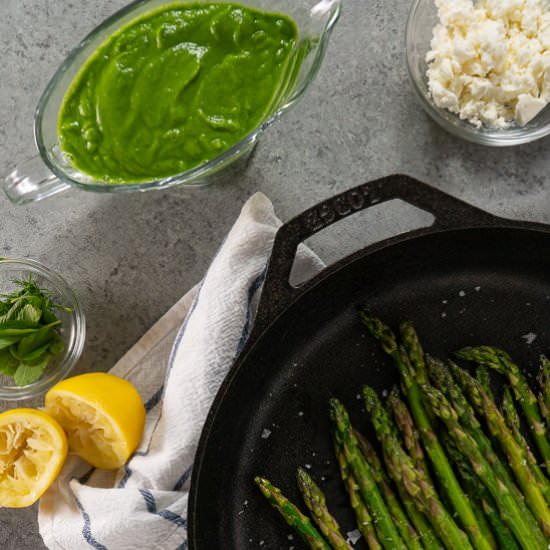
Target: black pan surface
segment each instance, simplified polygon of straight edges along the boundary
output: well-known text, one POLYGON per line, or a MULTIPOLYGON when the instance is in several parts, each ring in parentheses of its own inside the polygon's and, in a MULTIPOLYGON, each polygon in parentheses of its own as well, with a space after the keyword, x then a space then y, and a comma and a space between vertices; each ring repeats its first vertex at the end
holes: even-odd
MULTIPOLYGON (((256 474, 266 476, 304 510, 294 477, 297 466, 306 466, 325 491, 329 505, 345 532, 354 531, 354 519, 333 458, 327 402, 333 395, 344 401, 357 428, 371 433, 358 393, 365 382, 384 392, 398 381, 391 363, 359 323, 355 309, 358 303, 366 303, 392 326, 407 318, 414 322, 426 350, 435 356, 446 357, 454 350, 465 345, 490 344, 505 348, 528 372, 534 374, 539 354, 550 350, 550 233, 539 226, 511 227, 499 226, 449 230, 399 240, 360 255, 311 288, 279 317, 248 351, 219 394, 208 421, 196 460, 190 504, 190 544, 194 550, 232 549, 297 550, 306 547, 263 498, 252 480, 256 474)), ((363 540, 355 548, 366 549, 363 540)))

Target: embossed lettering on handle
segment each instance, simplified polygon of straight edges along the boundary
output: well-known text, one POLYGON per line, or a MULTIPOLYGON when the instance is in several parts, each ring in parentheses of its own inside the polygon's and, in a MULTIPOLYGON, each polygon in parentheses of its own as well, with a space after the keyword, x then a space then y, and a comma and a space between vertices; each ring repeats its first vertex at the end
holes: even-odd
MULTIPOLYGON (((312 232, 317 232, 333 223, 339 219, 346 217, 351 214, 362 210, 369 202, 370 191, 365 185, 346 192, 315 207, 307 213, 306 221, 312 232)), ((369 204, 373 204, 371 200, 369 204)))

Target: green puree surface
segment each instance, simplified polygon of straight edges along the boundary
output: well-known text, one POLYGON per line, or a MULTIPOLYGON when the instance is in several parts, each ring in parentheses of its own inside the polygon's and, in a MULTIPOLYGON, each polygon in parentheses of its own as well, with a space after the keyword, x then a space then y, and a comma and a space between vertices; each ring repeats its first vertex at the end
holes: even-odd
POLYGON ((231 3, 192 3, 165 6, 138 18, 111 35, 93 54, 76 77, 64 100, 58 119, 58 130, 61 148, 77 169, 107 183, 133 183, 177 174, 213 158, 257 127, 273 107, 292 50, 297 38, 297 26, 284 15, 265 13, 231 3))

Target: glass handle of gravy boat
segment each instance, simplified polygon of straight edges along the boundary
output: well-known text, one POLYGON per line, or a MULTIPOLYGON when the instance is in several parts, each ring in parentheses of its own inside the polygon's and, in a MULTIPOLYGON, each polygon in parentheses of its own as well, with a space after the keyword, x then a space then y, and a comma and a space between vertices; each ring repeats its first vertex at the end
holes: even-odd
POLYGON ((51 196, 70 188, 70 185, 63 182, 48 169, 40 155, 36 155, 30 159, 19 164, 4 180, 4 190, 9 199, 16 204, 23 204, 40 200, 51 196))

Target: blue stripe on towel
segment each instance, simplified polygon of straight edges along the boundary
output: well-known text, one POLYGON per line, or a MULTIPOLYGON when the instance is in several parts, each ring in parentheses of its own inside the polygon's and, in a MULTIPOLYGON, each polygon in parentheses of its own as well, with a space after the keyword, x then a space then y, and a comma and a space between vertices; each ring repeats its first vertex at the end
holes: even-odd
POLYGON ((148 512, 152 513, 156 513, 156 503, 154 497, 150 492, 150 491, 143 489, 139 489, 140 494, 141 494, 145 501, 148 512))
POLYGON ((179 515, 171 511, 167 510, 157 510, 156 502, 153 494, 149 490, 145 489, 138 489, 144 500, 146 504, 147 511, 175 524, 180 527, 187 528, 187 523, 186 519, 179 515))
POLYGON ((173 490, 175 491, 179 491, 185 484, 189 478, 192 472, 192 466, 190 466, 190 467, 186 469, 182 475, 178 480, 174 486, 173 490))
POLYGON ((84 521, 84 524, 81 532, 86 542, 96 550, 109 550, 105 546, 98 542, 93 536, 91 532, 91 523, 90 518, 88 514, 84 509, 77 497, 73 494, 76 503, 80 511, 84 521))
MULTIPOLYGON (((149 400, 145 404, 145 408, 148 413, 160 402, 164 390, 164 386, 161 386, 149 400)), ((132 471, 127 462, 124 466, 124 475, 120 480, 118 484, 118 488, 124 488, 128 480, 132 475, 132 471)), ((149 451, 139 452, 141 451, 136 451, 133 456, 145 456, 149 451)))
MULTIPOLYGON (((202 287, 202 280, 190 308, 182 325, 179 329, 172 347, 171 353, 169 358, 165 376, 165 381, 167 378, 170 370, 171 370, 179 344, 183 337, 189 320, 196 307, 202 287)), ((151 397, 145 405, 146 411, 148 412, 154 408, 161 400, 163 396, 165 388, 165 384, 164 383, 158 391, 151 397)), ((119 488, 124 488, 132 474, 132 472, 127 463, 124 468, 124 474, 118 485, 119 488)), ((145 456, 148 454, 148 449, 147 451, 134 453, 134 455, 145 456)))
POLYGON ((260 273, 252 283, 248 290, 247 305, 247 309, 245 318, 245 322, 241 336, 237 346, 237 356, 239 355, 243 348, 247 340, 250 331, 251 311, 251 305, 253 300, 256 293, 263 283, 265 278, 266 272, 266 268, 260 273))
POLYGON ((150 412, 160 401, 161 400, 164 389, 164 385, 162 385, 155 393, 145 404, 145 406, 146 412, 150 412))
POLYGON ((120 480, 118 484, 118 488, 123 488, 125 487, 128 480, 132 474, 132 471, 127 464, 125 464, 124 469, 124 474, 122 478, 120 480))
MULTIPOLYGON (((132 474, 132 469, 128 466, 128 462, 124 466, 124 474, 122 478, 120 480, 118 484, 118 488, 123 488, 125 487, 128 480, 132 474)), ((146 451, 137 451, 131 456, 145 456, 148 454, 148 450, 146 451)))
POLYGON ((201 280, 192 304, 184 321, 178 332, 174 341, 168 363, 166 374, 166 379, 169 373, 172 368, 177 350, 186 330, 188 322, 198 303, 204 283, 217 259, 227 239, 227 235, 226 235, 214 256, 202 280, 201 280))
POLYGON ((172 368, 175 357, 181 341, 184 335, 189 321, 191 317, 197 306, 204 281, 204 278, 201 282, 190 308, 182 325, 178 331, 175 338, 169 358, 166 372, 165 379, 167 378, 169 373, 172 368))

